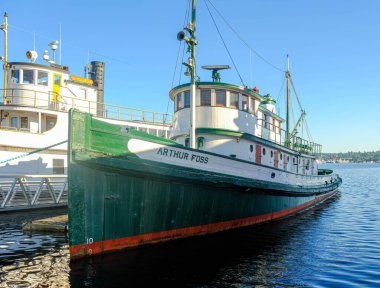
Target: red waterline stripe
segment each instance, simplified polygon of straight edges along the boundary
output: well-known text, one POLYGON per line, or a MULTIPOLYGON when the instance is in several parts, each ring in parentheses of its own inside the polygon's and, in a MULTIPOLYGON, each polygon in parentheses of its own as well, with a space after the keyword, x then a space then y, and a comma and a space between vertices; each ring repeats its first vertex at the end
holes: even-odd
POLYGON ((267 214, 217 223, 171 230, 145 234, 96 242, 89 244, 82 244, 69 247, 70 254, 72 259, 85 257, 94 254, 127 248, 137 247, 141 245, 150 244, 188 237, 192 236, 208 234, 237 228, 244 227, 266 222, 293 214, 315 205, 320 202, 332 196, 337 191, 333 191, 325 195, 316 198, 301 205, 287 209, 267 214))

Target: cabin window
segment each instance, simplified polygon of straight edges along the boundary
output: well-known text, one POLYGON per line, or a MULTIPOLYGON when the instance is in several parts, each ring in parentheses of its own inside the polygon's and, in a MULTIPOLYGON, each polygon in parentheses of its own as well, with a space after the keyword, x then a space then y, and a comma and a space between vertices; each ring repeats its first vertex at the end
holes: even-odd
POLYGON ((275 131, 275 128, 276 124, 275 126, 276 122, 274 118, 272 118, 272 125, 271 130, 275 131))
POLYGON ((249 112, 254 113, 255 111, 255 102, 254 98, 250 97, 249 106, 249 112))
POLYGON ((11 117, 11 127, 18 129, 19 125, 19 118, 17 117, 11 117))
POLYGON ((238 109, 239 98, 239 94, 235 92, 230 92, 230 100, 229 107, 237 108, 238 109))
POLYGON ((265 114, 263 114, 264 116, 264 124, 265 128, 269 128, 270 123, 269 122, 269 115, 265 114))
POLYGON ((283 158, 283 156, 281 152, 280 154, 280 160, 284 159, 283 158))
POLYGON ((18 70, 12 70, 11 73, 11 83, 14 83, 19 84, 20 82, 20 71, 18 70))
POLYGON ((23 129, 27 129, 29 128, 29 124, 28 117, 20 117, 20 128, 23 129))
POLYGON ((190 107, 190 103, 191 99, 190 95, 190 91, 188 90, 189 91, 185 91, 184 94, 184 108, 186 108, 190 107))
POLYGON ((197 140, 197 148, 200 149, 203 147, 204 147, 205 138, 203 137, 198 137, 197 140))
POLYGON ((200 105, 203 106, 211 106, 211 90, 201 90, 201 100, 200 105))
POLYGON ((181 109, 182 107, 183 109, 182 98, 182 93, 178 93, 176 99, 177 97, 177 110, 181 109))
POLYGON ((306 170, 309 170, 310 162, 310 161, 308 158, 306 165, 306 170))
POLYGON ((267 154, 266 153, 266 149, 264 147, 262 151, 263 155, 267 154))
POLYGON ((224 106, 222 107, 226 106, 226 91, 224 90, 217 90, 215 91, 216 95, 216 106, 224 106))
POLYGON ((248 96, 246 95, 242 95, 241 100, 242 106, 241 106, 243 111, 248 111, 248 96))
POLYGON ((61 75, 57 75, 57 73, 54 77, 54 83, 55 85, 59 85, 60 87, 61 83, 61 75))
POLYGON ((293 156, 293 164, 295 164, 295 158, 293 156))
POLYGON ((48 86, 48 73, 43 71, 38 71, 37 82, 38 85, 41 85, 48 86))
POLYGON ((287 156, 287 162, 289 162, 289 156, 287 156))
POLYGON ((185 147, 190 147, 190 138, 188 137, 186 138, 185 139, 185 147))
POLYGON ((53 174, 64 174, 64 159, 53 159, 53 174))
POLYGON ((250 145, 250 152, 253 152, 254 149, 253 145, 250 145))
POLYGON ((271 158, 273 158, 273 151, 271 151, 271 158))
POLYGON ((23 84, 34 84, 34 70, 23 70, 23 84))

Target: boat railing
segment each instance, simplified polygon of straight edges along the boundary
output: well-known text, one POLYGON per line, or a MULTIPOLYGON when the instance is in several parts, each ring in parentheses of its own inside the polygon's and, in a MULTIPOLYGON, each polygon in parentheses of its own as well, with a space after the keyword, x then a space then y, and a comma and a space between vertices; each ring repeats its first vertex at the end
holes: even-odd
POLYGON ((0 174, 0 212, 5 211, 24 209, 55 206, 63 206, 67 205, 67 192, 68 184, 66 175, 60 175, 56 174, 52 175, 20 175, 0 174))
POLYGON ((82 98, 76 97, 74 93, 66 87, 61 87, 62 91, 59 95, 52 91, 45 92, 28 89, 13 88, 11 89, 1 89, 2 98, 0 102, 4 103, 4 95, 6 95, 7 105, 19 106, 23 106, 42 109, 67 112, 70 108, 75 108, 84 112, 87 112, 102 118, 106 118, 126 121, 141 122, 147 124, 160 125, 170 127, 173 122, 173 116, 169 114, 165 114, 152 111, 138 109, 99 102, 87 100, 82 98))
MULTIPOLYGON (((286 134, 286 130, 285 130, 278 126, 273 125, 271 122, 266 121, 263 119, 258 119, 256 125, 255 135, 266 140, 285 146, 286 134)), ((322 145, 309 141, 297 136, 295 136, 290 139, 290 148, 304 154, 315 155, 320 155, 322 152, 322 145)))

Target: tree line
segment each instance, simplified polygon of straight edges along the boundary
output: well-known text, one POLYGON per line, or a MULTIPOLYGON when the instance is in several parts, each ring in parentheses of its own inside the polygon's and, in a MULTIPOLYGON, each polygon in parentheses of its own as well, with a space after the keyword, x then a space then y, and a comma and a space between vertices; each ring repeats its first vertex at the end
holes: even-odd
POLYGON ((369 162, 373 161, 376 162, 380 162, 380 151, 373 151, 371 152, 349 152, 341 153, 343 152, 337 153, 322 153, 321 158, 319 159, 326 161, 330 161, 334 162, 338 160, 347 160, 350 162, 369 162))

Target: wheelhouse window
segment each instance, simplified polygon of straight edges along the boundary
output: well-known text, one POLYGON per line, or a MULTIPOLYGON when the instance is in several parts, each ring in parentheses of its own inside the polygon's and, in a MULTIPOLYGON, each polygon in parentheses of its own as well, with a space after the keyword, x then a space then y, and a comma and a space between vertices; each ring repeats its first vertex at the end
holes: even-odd
POLYGON ((246 95, 242 95, 241 100, 242 106, 241 106, 243 111, 248 111, 248 96, 246 95))
POLYGON ((183 108, 182 97, 182 93, 178 93, 176 99, 177 97, 177 110, 181 109, 183 108))
POLYGON ((48 72, 42 71, 38 71, 37 76, 37 84, 39 85, 48 86, 48 72))
POLYGON ((23 70, 23 84, 34 84, 34 70, 23 70))
POLYGON ((250 97, 249 106, 249 112, 254 113, 255 111, 255 102, 254 98, 250 97))
POLYGON ((216 98, 216 106, 221 106, 225 107, 226 105, 226 90, 215 90, 216 98))
POLYGON ((235 92, 230 92, 230 100, 229 107, 232 107, 238 109, 239 101, 239 94, 235 92))
POLYGON ((12 70, 11 73, 11 83, 19 84, 20 82, 20 70, 12 70))
POLYGON ((190 100, 191 102, 190 98, 191 100, 190 95, 190 91, 188 90, 189 91, 185 91, 184 94, 184 108, 186 108, 190 107, 190 100))
POLYGON ((201 98, 200 105, 203 106, 211 106, 211 90, 207 89, 209 90, 201 90, 201 96, 200 94, 201 98))

